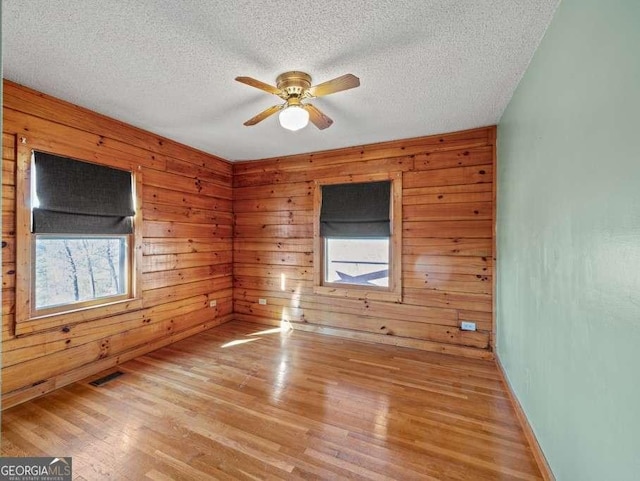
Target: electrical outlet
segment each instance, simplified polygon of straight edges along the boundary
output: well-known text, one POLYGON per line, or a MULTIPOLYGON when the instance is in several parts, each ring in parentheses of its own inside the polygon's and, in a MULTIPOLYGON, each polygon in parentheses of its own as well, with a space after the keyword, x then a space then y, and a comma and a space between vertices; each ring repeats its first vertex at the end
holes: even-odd
POLYGON ((470 331, 476 331, 476 323, 474 322, 470 322, 462 321, 460 326, 461 330, 470 331))
POLYGON ((217 301, 215 300, 210 300, 209 303, 209 307, 213 308, 217 306, 217 301))
POLYGON ((259 298, 259 304, 262 305, 267 305, 267 299, 263 298, 259 298))

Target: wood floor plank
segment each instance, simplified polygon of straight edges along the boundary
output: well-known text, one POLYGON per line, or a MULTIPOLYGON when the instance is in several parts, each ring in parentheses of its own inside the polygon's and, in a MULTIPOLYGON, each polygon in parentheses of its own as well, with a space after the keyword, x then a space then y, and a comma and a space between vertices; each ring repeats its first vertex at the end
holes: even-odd
POLYGON ((97 388, 87 383, 114 370, 107 371, 5 411, 2 418, 2 455, 43 455, 73 456, 74 479, 227 480, 343 479, 364 480, 542 480, 494 363, 390 346, 369 344, 312 333, 235 321, 214 328, 118 366, 124 374, 97 388))

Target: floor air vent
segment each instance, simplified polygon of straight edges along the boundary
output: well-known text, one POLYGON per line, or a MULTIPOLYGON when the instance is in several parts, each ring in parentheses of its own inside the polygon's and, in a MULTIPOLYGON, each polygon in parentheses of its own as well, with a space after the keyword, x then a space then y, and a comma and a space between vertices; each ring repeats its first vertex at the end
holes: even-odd
POLYGON ((100 386, 124 374, 124 373, 120 371, 116 371, 114 372, 109 374, 105 376, 90 382, 91 385, 96 386, 100 386))

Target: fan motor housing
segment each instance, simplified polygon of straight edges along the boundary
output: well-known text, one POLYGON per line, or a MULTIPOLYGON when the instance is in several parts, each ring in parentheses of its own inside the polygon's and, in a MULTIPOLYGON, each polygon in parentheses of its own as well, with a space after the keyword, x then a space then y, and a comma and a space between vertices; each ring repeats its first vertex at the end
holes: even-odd
POLYGON ((298 71, 289 71, 291 72, 286 72, 278 76, 276 80, 277 88, 285 92, 290 96, 300 96, 304 90, 308 89, 311 85, 311 76, 304 72, 298 71))

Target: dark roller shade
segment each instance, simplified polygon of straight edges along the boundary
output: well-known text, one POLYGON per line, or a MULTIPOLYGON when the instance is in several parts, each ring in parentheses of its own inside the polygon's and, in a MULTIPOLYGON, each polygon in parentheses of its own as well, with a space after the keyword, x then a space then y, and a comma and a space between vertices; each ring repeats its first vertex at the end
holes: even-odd
POLYGON ((60 234, 104 234, 119 235, 133 233, 132 217, 100 216, 77 214, 71 214, 41 209, 37 208, 33 210, 33 232, 37 233, 60 234))
POLYGON ((322 202, 320 218, 320 235, 324 237, 388 237, 390 233, 390 202, 391 182, 386 180, 381 182, 338 184, 322 186, 322 202))
POLYGON ((135 213, 132 196, 132 177, 130 172, 39 152, 35 152, 36 191, 40 207, 33 210, 33 232, 38 233, 114 234, 125 234, 132 233, 132 217, 135 213))

